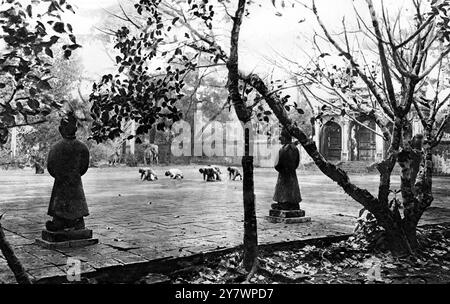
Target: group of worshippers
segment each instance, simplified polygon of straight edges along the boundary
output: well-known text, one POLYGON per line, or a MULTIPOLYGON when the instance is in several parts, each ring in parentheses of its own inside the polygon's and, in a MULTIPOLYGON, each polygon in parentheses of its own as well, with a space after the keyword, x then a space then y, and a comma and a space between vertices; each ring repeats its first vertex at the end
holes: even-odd
MULTIPOLYGON (((199 169, 199 171, 203 176, 203 180, 208 181, 221 181, 221 169, 217 166, 213 166, 209 165, 199 169)), ((159 179, 155 171, 151 168, 139 168, 140 179, 143 181, 154 181, 159 179)), ((165 172, 165 176, 167 176, 172 179, 183 179, 184 177, 183 172, 179 169, 170 169, 165 172)), ((230 180, 235 180, 238 178, 242 181, 242 175, 238 167, 227 167, 227 172, 228 170, 230 180)))
MULTIPOLYGON (((273 198, 276 203, 271 205, 272 209, 283 210, 299 210, 302 199, 298 182, 296 170, 300 162, 300 155, 297 146, 297 142, 292 142, 292 138, 289 132, 283 128, 279 138, 282 146, 276 156, 274 169, 278 172, 278 177, 273 198)), ((220 170, 216 165, 199 168, 199 172, 203 175, 203 179, 207 181, 215 181, 220 180, 220 170)), ((238 167, 228 167, 229 179, 235 180, 238 176, 242 181, 242 175, 238 167)), ((144 170, 140 168, 141 178, 158 178, 152 169, 144 170)), ((166 172, 166 176, 173 178, 182 177, 182 173, 177 169, 172 169, 166 172)))

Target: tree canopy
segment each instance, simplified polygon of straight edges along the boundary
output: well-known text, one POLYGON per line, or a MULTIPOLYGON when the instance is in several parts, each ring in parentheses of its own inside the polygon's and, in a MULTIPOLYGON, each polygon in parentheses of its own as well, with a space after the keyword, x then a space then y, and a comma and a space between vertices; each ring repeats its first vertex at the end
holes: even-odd
POLYGON ((28 4, 17 0, 7 0, 2 2, 0 9, 1 34, 3 45, 0 60, 0 87, 1 91, 0 112, 0 142, 5 143, 8 137, 8 129, 12 127, 42 123, 52 111, 61 107, 62 101, 56 99, 48 93, 52 88, 52 64, 50 59, 54 56, 54 47, 58 45, 62 48, 64 57, 68 58, 72 55, 72 51, 80 47, 77 43, 70 24, 63 22, 61 15, 66 11, 73 11, 73 7, 64 0, 50 0, 32 1, 28 4))

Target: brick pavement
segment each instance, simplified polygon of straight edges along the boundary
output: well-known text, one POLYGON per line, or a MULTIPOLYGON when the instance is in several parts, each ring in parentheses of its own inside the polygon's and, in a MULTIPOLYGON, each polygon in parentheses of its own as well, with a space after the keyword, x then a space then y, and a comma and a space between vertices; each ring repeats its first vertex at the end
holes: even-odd
MULTIPOLYGON (((30 275, 35 280, 56 276, 65 276, 67 257, 74 257, 82 260, 82 271, 86 273, 112 266, 128 265, 151 261, 162 258, 179 257, 242 245, 243 229, 242 181, 226 181, 211 183, 203 182, 197 166, 181 167, 186 177, 180 181, 169 180, 163 174, 167 167, 156 167, 156 172, 160 174, 160 180, 153 182, 140 182, 136 168, 91 168, 83 178, 85 190, 91 215, 86 218, 87 227, 94 230, 95 237, 99 238, 99 244, 87 247, 55 250, 44 249, 34 244, 34 240, 39 237, 47 217, 46 213, 53 180, 48 174, 36 175, 30 170, 0 171, 0 212, 6 212, 2 223, 8 240, 13 246, 17 255, 30 275)), ((255 186, 259 243, 264 244, 298 240, 351 233, 360 207, 332 182, 318 172, 299 172, 299 180, 304 201, 301 206, 312 219, 311 223, 293 224, 289 225, 268 223, 263 217, 268 214, 277 174, 272 169, 255 168, 255 186)), ((449 178, 441 177, 434 180, 436 201, 424 217, 421 224, 444 222, 449 220, 448 202, 450 197, 449 178)), ((355 175, 351 179, 372 191, 376 189, 378 177, 374 175, 355 175)), ((15 282, 5 260, 0 257, 0 282, 15 282)))

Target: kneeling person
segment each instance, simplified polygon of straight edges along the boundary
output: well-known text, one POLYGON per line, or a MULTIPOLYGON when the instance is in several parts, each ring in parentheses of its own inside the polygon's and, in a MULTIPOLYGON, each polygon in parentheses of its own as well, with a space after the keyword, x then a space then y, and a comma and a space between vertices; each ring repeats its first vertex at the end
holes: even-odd
POLYGON ((158 178, 156 174, 153 169, 149 168, 141 168, 140 167, 139 172, 141 175, 141 179, 142 181, 146 180, 149 181, 158 180, 158 178))
POLYGON ((216 167, 207 166, 199 169, 199 172, 203 174, 203 180, 209 181, 213 181, 217 180, 219 181, 221 180, 220 175, 220 169, 216 167))
POLYGON ((229 179, 236 180, 237 176, 238 178, 239 176, 241 181, 243 179, 242 175, 240 171, 237 167, 228 167, 227 170, 229 173, 229 179))
POLYGON ((216 167, 213 167, 216 172, 216 180, 221 181, 221 173, 222 173, 219 167, 215 166, 216 167))
POLYGON ((172 179, 183 179, 183 174, 181 170, 177 169, 171 169, 165 172, 165 176, 169 176, 172 179))

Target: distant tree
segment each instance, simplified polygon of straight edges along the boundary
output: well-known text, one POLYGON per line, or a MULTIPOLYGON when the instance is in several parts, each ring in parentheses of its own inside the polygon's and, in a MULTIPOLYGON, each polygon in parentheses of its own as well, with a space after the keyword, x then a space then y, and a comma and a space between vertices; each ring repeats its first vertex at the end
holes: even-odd
POLYGON ((32 1, 27 5, 17 0, 7 0, 2 2, 0 7, 1 39, 3 43, 0 59, 0 143, 6 143, 9 134, 8 129, 12 127, 42 123, 53 110, 61 107, 60 102, 52 98, 48 93, 51 88, 51 68, 52 64, 47 60, 53 57, 53 48, 61 38, 68 40, 62 46, 64 57, 69 58, 74 50, 81 46, 76 43, 76 39, 72 32, 72 25, 61 21, 61 13, 67 10, 73 11, 73 7, 64 0, 52 0, 32 1))
MULTIPOLYGON (((45 93, 53 100, 58 101, 61 105, 61 111, 55 111, 46 116, 44 122, 31 126, 22 127, 23 131, 19 132, 18 136, 18 140, 22 153, 32 152, 34 157, 41 159, 42 162, 46 157, 51 146, 61 138, 58 129, 62 113, 66 108, 77 112, 80 120, 86 120, 90 118, 89 112, 89 104, 78 96, 78 90, 82 73, 82 63, 79 56, 75 54, 68 59, 64 59, 61 55, 49 60, 52 64, 51 71, 53 78, 49 81, 52 88, 45 93)), ((87 139, 88 135, 81 127, 78 133, 82 138, 87 139)), ((54 52, 57 54, 61 52, 54 52)))

